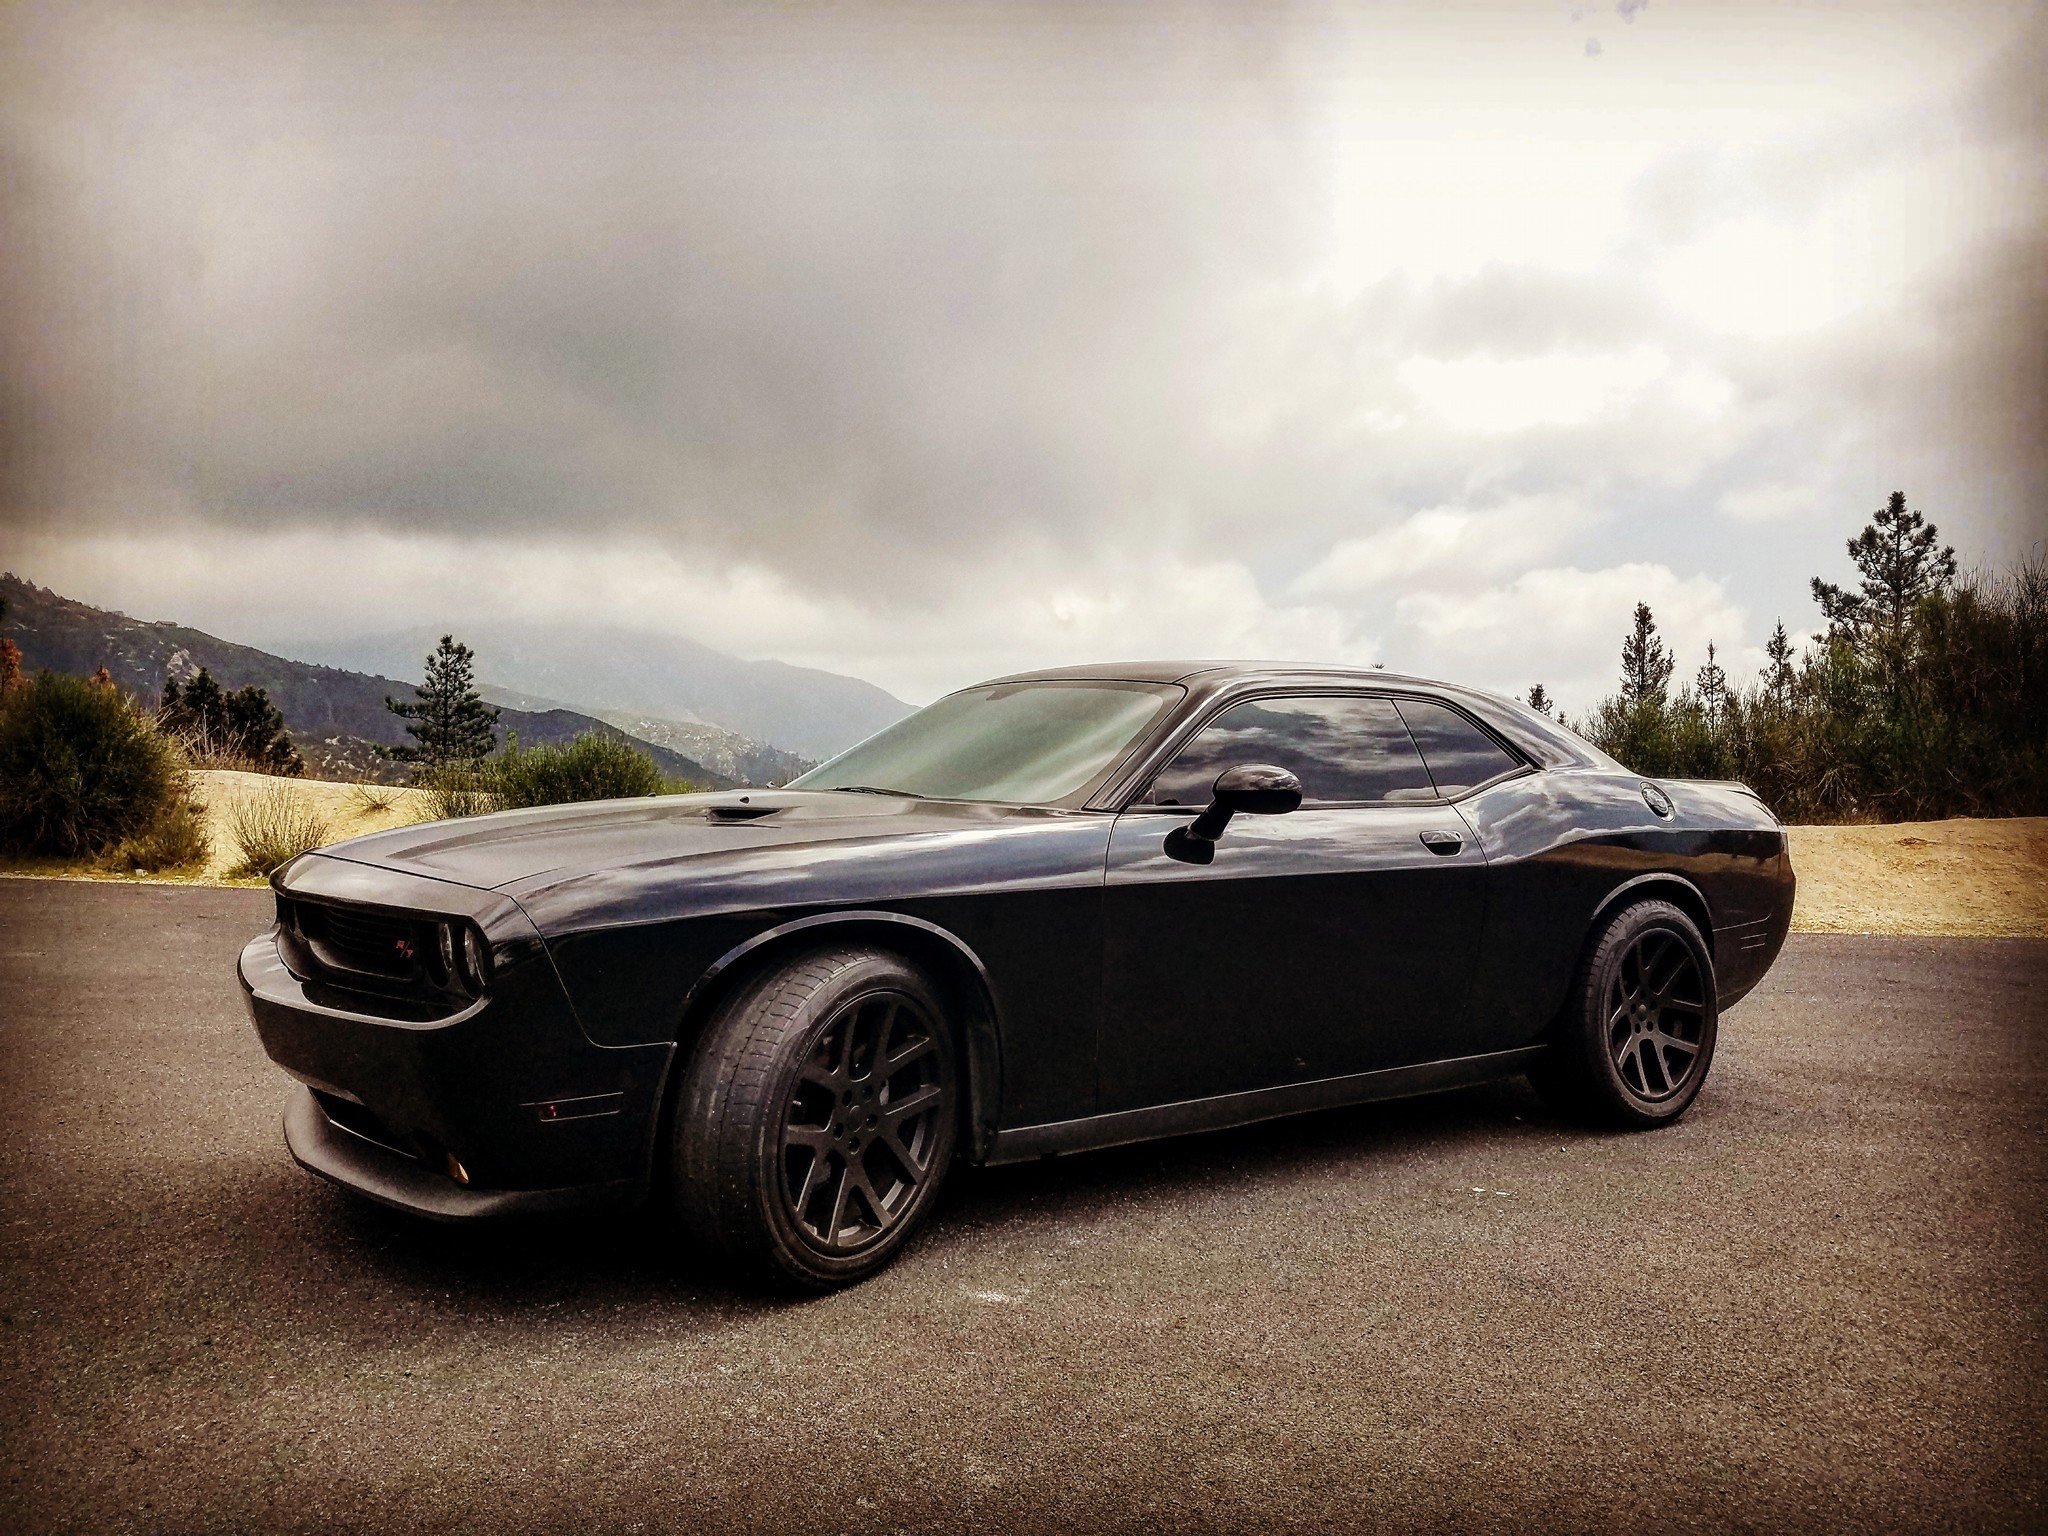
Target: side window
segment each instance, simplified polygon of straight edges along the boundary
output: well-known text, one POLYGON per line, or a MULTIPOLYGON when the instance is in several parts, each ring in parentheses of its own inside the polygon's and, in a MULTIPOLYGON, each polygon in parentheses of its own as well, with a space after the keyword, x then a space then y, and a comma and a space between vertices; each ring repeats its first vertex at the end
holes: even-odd
POLYGON ((1398 706, 1428 767, 1438 793, 1445 797, 1457 796, 1525 765, 1459 712, 1443 704, 1404 698, 1398 706))
POLYGON ((1437 798, 1433 783, 1393 702, 1386 698, 1310 696, 1249 700, 1226 709, 1183 748, 1179 756, 1156 775, 1144 802, 1155 805, 1203 806, 1209 803, 1214 780, 1225 769, 1241 763, 1270 763, 1292 770, 1303 784, 1305 803, 1426 800, 1437 798))

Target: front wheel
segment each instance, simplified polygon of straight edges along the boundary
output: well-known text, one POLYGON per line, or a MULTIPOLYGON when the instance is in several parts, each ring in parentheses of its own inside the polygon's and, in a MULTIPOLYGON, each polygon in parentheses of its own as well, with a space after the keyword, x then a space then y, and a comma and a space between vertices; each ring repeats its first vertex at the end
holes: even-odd
POLYGON ((670 1127, 675 1209, 686 1230, 743 1272, 782 1286, 820 1290, 862 1279, 889 1261, 927 1211, 953 1155, 958 1117, 955 1057, 936 991, 913 966, 884 950, 847 948, 813 952, 763 975, 736 993, 713 1019, 693 1056, 670 1127))
POLYGON ((1530 1075, 1549 1100, 1578 1115, 1621 1128, 1652 1128, 1678 1120, 1696 1099, 1710 1067, 1717 1039, 1718 1019, 1712 956, 1691 917, 1667 901, 1645 900, 1629 906, 1609 918, 1589 946, 1548 1059, 1530 1075))

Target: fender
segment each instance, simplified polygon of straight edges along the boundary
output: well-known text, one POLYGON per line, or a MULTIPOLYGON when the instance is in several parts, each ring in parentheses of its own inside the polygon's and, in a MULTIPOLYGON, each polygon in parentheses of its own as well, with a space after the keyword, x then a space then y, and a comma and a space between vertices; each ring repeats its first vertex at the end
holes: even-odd
POLYGON ((1686 892, 1697 906, 1697 912, 1689 914, 1701 920, 1701 933, 1711 955, 1715 947, 1712 905, 1694 882, 1674 872, 1658 871, 1635 876, 1615 887, 1597 905, 1588 921, 1588 934, 1592 933, 1603 916, 1632 890, 1648 885, 1678 886, 1686 892))
MULTIPOLYGON (((678 1018, 678 1035, 724 976, 760 950, 804 933, 823 934, 833 927, 891 925, 919 935, 920 947, 935 946, 973 981, 980 994, 979 1004, 958 1021, 965 1042, 969 1117, 966 1152, 970 1162, 984 1159, 995 1135, 1001 1083, 1001 1021, 997 994, 984 963, 969 945, 949 930, 923 919, 884 909, 847 909, 811 915, 771 927, 733 947, 708 967, 686 993, 678 1018)), ((673 1076, 676 1062, 685 1052, 673 1051, 666 1076, 673 1076)), ((660 1102, 666 1102, 666 1081, 660 1102)))

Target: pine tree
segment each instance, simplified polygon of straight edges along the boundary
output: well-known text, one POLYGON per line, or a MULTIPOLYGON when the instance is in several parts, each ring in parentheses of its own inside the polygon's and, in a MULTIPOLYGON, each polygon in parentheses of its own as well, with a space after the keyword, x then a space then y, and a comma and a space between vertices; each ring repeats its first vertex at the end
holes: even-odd
POLYGON ((1527 696, 1527 702, 1531 708, 1548 717, 1555 717, 1555 706, 1544 685, 1540 683, 1532 686, 1527 696))
POLYGON ((236 760, 258 771, 293 777, 303 772, 305 763, 291 741, 282 716, 262 688, 249 684, 231 693, 226 693, 204 667, 182 687, 175 676, 166 677, 157 716, 163 730, 186 739, 196 753, 236 760))
POLYGON ((1780 618, 1766 647, 1767 664, 1759 674, 1772 701, 1781 705, 1787 702, 1794 677, 1791 641, 1780 618))
POLYGON ((383 756, 432 768, 477 762, 493 750, 498 710, 485 704, 473 685, 473 651, 444 634, 436 651, 427 658, 424 682, 415 689, 416 700, 410 703, 386 698, 386 708, 407 722, 406 732, 415 739, 412 744, 378 748, 383 756))
POLYGON ((299 776, 305 765, 289 736, 282 714, 271 702, 263 688, 247 685, 225 697, 222 723, 228 751, 252 764, 259 771, 285 776, 299 776))
POLYGON ((1860 646, 1874 639, 1894 650, 1899 649, 1911 619, 1923 598, 1948 591, 1955 581, 1956 565, 1953 547, 1937 546, 1938 530, 1917 511, 1908 511, 1904 493, 1896 490, 1863 531, 1846 546, 1860 573, 1859 590, 1852 592, 1814 576, 1810 588, 1829 623, 1829 635, 1860 646))
POLYGON ((1647 605, 1639 602, 1635 607, 1632 631, 1625 641, 1622 656, 1622 702, 1631 709, 1650 704, 1661 708, 1666 701, 1668 685, 1675 663, 1658 636, 1652 612, 1647 605))
POLYGON ((181 688, 174 676, 166 679, 159 708, 159 722, 168 733, 185 738, 193 750, 202 755, 227 750, 221 735, 224 720, 226 695, 209 671, 203 667, 181 688))
POLYGON ((1718 664, 1715 644, 1710 640, 1707 649, 1707 662, 1696 673, 1694 689, 1702 709, 1710 722, 1717 722, 1727 701, 1728 687, 1726 672, 1718 664))

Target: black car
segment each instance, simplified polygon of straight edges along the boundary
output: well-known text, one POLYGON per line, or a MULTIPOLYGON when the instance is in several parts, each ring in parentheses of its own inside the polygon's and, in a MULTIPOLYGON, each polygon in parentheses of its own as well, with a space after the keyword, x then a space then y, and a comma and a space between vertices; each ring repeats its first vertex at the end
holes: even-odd
POLYGON ((1701 1091, 1721 1013, 1763 977, 1788 929, 1794 885, 1782 827, 1741 784, 1642 780, 1546 717, 1491 694, 1373 671, 1268 664, 1101 665, 1009 677, 950 695, 784 787, 520 811, 383 832, 294 860, 274 878, 277 925, 243 950, 239 972, 265 1050, 301 1084, 284 1118, 290 1152, 309 1171, 421 1216, 457 1219, 654 1199, 700 1244, 761 1278, 820 1288, 869 1274, 912 1232, 954 1158, 993 1164, 1526 1074, 1558 1102, 1613 1125, 1671 1123, 1701 1091))

